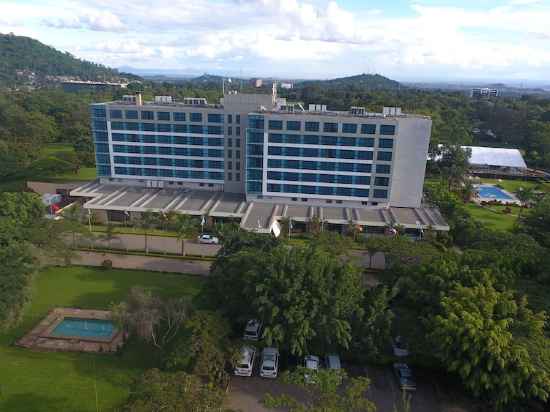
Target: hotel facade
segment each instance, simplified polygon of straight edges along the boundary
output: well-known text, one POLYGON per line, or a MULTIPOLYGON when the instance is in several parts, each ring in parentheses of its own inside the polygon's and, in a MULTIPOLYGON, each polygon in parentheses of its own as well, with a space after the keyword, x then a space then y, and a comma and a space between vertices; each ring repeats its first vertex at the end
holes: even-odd
POLYGON ((234 218, 240 217, 243 228, 267 231, 282 217, 306 221, 314 216, 332 223, 356 222, 368 226, 389 226, 396 224, 417 228, 431 226, 445 231, 448 227, 437 210, 422 205, 422 192, 431 127, 430 117, 402 113, 399 108, 384 108, 381 113, 369 113, 364 108, 353 107, 348 111, 332 111, 321 105, 291 104, 277 97, 275 88, 272 94, 225 94, 218 104, 208 104, 207 99, 187 98, 178 103, 168 96, 158 96, 151 102, 143 102, 141 95, 127 96, 119 101, 91 105, 91 123, 96 155, 98 181, 74 190, 72 195, 88 197, 85 207, 108 211, 141 212, 148 209, 234 218), (196 198, 205 199, 210 196, 210 203, 197 201, 194 209, 186 209, 196 198), (166 203, 160 204, 158 198, 166 198, 166 203), (216 207, 225 210, 217 216, 216 207), (129 190, 133 194, 123 201, 129 190))

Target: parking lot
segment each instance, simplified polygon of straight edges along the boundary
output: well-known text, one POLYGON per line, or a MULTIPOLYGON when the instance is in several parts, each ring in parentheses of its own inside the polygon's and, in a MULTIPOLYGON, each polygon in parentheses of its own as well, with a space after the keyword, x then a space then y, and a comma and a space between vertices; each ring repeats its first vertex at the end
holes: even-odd
MULTIPOLYGON (((270 412, 275 411, 264 407, 262 401, 266 393, 270 393, 274 395, 287 394, 303 399, 307 399, 307 394, 299 387, 283 384, 280 378, 273 380, 264 379, 254 376, 252 377, 232 377, 229 395, 228 407, 245 412, 270 412)), ((457 400, 449 393, 436 386, 429 377, 417 376, 417 391, 412 394, 411 412, 472 412, 471 408, 464 406, 465 400, 461 399, 457 400)), ((394 412, 394 406, 400 398, 401 394, 391 368, 387 367, 370 366, 362 369, 362 373, 367 375, 372 380, 367 396, 377 405, 377 412, 394 412)), ((277 412, 285 410, 278 409, 277 412)))

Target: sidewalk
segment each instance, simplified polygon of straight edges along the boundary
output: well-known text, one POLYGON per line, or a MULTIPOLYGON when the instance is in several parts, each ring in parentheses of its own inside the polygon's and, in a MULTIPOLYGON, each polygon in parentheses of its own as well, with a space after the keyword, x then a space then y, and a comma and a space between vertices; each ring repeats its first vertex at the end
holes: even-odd
POLYGON ((104 260, 112 260, 113 268, 128 269, 147 270, 151 271, 168 272, 183 273, 207 276, 210 270, 211 262, 203 261, 190 261, 181 259, 156 257, 114 254, 110 253, 77 251, 72 263, 87 266, 100 266, 104 260))

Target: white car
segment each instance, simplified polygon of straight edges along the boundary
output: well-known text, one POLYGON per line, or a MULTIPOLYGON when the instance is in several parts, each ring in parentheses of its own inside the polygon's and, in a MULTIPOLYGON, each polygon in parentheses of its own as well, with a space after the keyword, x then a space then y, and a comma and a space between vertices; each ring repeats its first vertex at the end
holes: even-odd
POLYGON ((304 366, 306 370, 304 377, 306 383, 314 383, 315 379, 314 377, 317 371, 319 370, 320 360, 318 356, 311 355, 307 355, 304 359, 304 366))
POLYGON ((260 370, 260 376, 264 378, 276 378, 278 373, 279 352, 277 348, 267 347, 263 349, 262 354, 260 370))
POLYGON ((234 374, 238 376, 244 376, 248 377, 252 376, 256 354, 256 348, 249 346, 242 346, 240 353, 240 357, 236 365, 234 370, 234 374))
POLYGON ((203 234, 198 237, 198 242, 202 244, 219 244, 219 240, 218 237, 212 236, 207 234, 203 234))
POLYGON ((247 322, 244 333, 243 338, 243 339, 248 340, 257 341, 260 339, 261 335, 262 323, 256 319, 252 319, 247 322))

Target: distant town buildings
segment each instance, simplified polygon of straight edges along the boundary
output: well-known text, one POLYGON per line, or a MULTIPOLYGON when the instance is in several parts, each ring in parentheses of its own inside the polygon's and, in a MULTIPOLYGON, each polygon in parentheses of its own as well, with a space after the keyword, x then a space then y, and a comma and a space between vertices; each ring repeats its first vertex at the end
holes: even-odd
POLYGON ((71 80, 61 81, 61 85, 64 91, 71 92, 87 90, 91 91, 123 89, 127 88, 128 83, 123 83, 100 81, 93 81, 71 80))
POLYGON ((281 88, 284 89, 291 89, 293 88, 293 84, 289 82, 281 82, 280 85, 281 88))
POLYGON ((481 98, 498 97, 500 93, 498 89, 490 88, 472 88, 471 91, 471 97, 474 98, 481 98))

